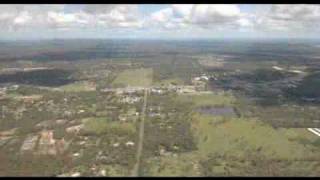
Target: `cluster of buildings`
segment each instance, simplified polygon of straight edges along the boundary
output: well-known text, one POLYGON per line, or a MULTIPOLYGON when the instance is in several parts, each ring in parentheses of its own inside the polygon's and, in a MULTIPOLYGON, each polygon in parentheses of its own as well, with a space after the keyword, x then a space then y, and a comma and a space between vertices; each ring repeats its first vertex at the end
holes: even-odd
POLYGON ((194 93, 199 92, 206 91, 207 83, 210 79, 210 77, 204 74, 203 74, 200 76, 195 77, 191 80, 191 84, 193 85, 185 86, 178 86, 177 88, 177 92, 180 93, 194 93))
POLYGON ((143 87, 126 87, 124 88, 108 88, 102 89, 99 91, 104 92, 112 92, 116 94, 117 95, 130 94, 142 92, 146 89, 143 87))
POLYGON ((14 139, 15 134, 17 130, 17 128, 12 128, 14 129, 10 129, 5 131, 1 131, 0 134, 0 147, 6 144, 10 141, 14 139))
POLYGON ((20 149, 22 153, 30 152, 35 154, 50 155, 55 155, 63 153, 67 148, 68 147, 68 143, 63 139, 60 140, 54 139, 52 130, 44 130, 40 132, 40 134, 28 136, 24 141, 20 149))
POLYGON ((13 91, 18 89, 19 87, 19 85, 12 85, 8 86, 0 87, 0 97, 4 97, 6 95, 7 91, 13 91))

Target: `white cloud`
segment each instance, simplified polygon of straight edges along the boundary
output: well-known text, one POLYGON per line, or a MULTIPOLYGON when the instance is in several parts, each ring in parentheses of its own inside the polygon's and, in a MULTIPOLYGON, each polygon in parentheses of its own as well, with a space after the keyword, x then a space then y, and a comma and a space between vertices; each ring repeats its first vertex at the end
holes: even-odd
POLYGON ((59 29, 67 30, 71 28, 84 28, 89 25, 90 21, 90 17, 86 14, 82 12, 71 13, 57 12, 53 12, 49 11, 47 16, 48 26, 59 29))
POLYGON ((63 11, 64 6, 62 5, 0 5, 0 21, 1 29, 2 31, 11 30, 17 30, 26 28, 30 28, 42 26, 47 25, 47 20, 46 22, 48 11, 63 11))
POLYGON ((241 18, 237 20, 237 23, 242 27, 252 27, 253 25, 252 21, 251 21, 247 18, 241 18))
MULTIPOLYGON (((238 5, 228 4, 229 5, 217 4, 198 4, 194 5, 190 4, 178 4, 163 8, 146 16, 140 12, 138 5, 110 5, 80 5, 76 8, 70 10, 70 5, 0 5, 0 31, 16 31, 28 29, 32 31, 37 29, 70 30, 93 29, 107 29, 120 31, 120 29, 126 29, 132 31, 141 29, 152 32, 174 32, 178 34, 183 31, 193 33, 200 33, 204 32, 211 34, 218 31, 223 32, 229 32, 238 30, 242 32, 262 32, 273 33, 277 32, 292 33, 318 31, 320 22, 320 5, 264 5, 262 9, 255 12, 243 12, 238 5)), ((256 9, 262 6, 254 5, 256 9)))
POLYGON ((170 7, 151 14, 150 25, 156 25, 161 27, 174 29, 175 28, 184 28, 188 27, 193 28, 214 28, 219 29, 229 27, 234 28, 247 27, 251 27, 250 19, 247 19, 246 14, 241 12, 237 5, 224 5, 217 5, 173 5, 170 7))
POLYGON ((240 10, 236 5, 195 5, 192 10, 190 19, 191 17, 191 22, 198 24, 221 24, 232 23, 238 19, 239 19, 241 15, 240 10))
POLYGON ((176 18, 174 12, 172 8, 167 8, 160 10, 157 12, 151 14, 150 18, 146 21, 144 25, 146 26, 153 27, 158 27, 166 29, 173 29, 182 26, 183 22, 183 19, 179 18, 180 17, 176 18))
POLYGON ((137 5, 86 5, 83 10, 88 16, 91 16, 91 24, 100 25, 107 27, 124 27, 122 28, 131 27, 136 28, 142 26, 143 20, 140 13, 139 12, 137 5))
POLYGON ((268 11, 256 14, 255 21, 255 26, 257 30, 261 31, 270 31, 291 32, 302 32, 313 31, 317 30, 320 22, 320 5, 272 5, 268 11))
POLYGON ((58 29, 79 28, 95 28, 99 26, 106 28, 111 27, 125 28, 136 27, 134 28, 141 27, 143 23, 136 5, 85 5, 84 10, 79 9, 74 12, 70 12, 66 13, 64 10, 67 5, 0 5, 0 20, 1 30, 15 30, 35 28, 47 28, 51 29, 54 28, 58 29))
POLYGON ((30 12, 24 11, 22 12, 17 16, 13 19, 13 24, 16 25, 23 25, 31 21, 32 19, 32 18, 29 13, 30 12))

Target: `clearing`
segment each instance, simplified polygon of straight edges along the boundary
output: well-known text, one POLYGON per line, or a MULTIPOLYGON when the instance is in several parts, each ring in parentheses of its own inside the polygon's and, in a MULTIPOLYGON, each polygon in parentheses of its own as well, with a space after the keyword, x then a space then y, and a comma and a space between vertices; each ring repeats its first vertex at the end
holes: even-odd
POLYGON ((112 83, 113 86, 122 86, 141 87, 147 87, 151 86, 153 78, 153 69, 151 68, 142 68, 138 69, 131 69, 125 70, 119 73, 116 78, 112 83))

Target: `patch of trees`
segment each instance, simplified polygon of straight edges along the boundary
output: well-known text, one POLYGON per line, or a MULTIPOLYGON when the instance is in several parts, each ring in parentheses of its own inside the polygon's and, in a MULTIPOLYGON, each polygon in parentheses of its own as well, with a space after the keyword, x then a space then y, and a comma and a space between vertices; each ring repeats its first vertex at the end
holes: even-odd
POLYGON ((5 83, 26 84, 33 85, 48 86, 59 86, 71 83, 75 81, 74 79, 69 78, 69 76, 73 73, 71 72, 66 70, 58 69, 48 69, 44 70, 38 70, 26 72, 18 72, 11 74, 4 74, 0 75, 0 83, 5 83))
POLYGON ((288 98, 299 100, 303 100, 304 99, 320 103, 320 72, 317 72, 307 76, 299 83, 297 87, 284 89, 287 94, 288 98))
POLYGON ((150 104, 155 105, 156 102, 161 105, 162 109, 161 113, 165 117, 148 117, 148 119, 145 123, 144 149, 145 157, 152 156, 159 156, 161 146, 165 151, 178 153, 181 152, 187 152, 192 151, 196 149, 196 145, 191 130, 191 106, 188 104, 175 101, 174 97, 166 96, 159 99, 159 95, 157 99, 156 97, 150 98, 150 104), (171 115, 172 110, 175 112, 171 115))

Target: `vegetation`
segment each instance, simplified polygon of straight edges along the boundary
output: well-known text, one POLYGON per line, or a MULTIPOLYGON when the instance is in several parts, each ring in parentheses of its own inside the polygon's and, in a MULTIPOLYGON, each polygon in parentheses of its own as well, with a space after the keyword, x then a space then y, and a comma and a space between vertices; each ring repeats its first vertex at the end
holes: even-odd
POLYGON ((178 97, 179 101, 185 102, 186 103, 193 103, 195 107, 210 106, 222 105, 225 106, 231 106, 235 103, 235 99, 231 94, 221 92, 223 93, 216 93, 204 94, 188 95, 190 94, 184 95, 179 95, 178 97))
POLYGON ((115 86, 150 86, 152 83, 152 69, 130 69, 119 73, 115 80, 114 80, 112 84, 115 86))
POLYGON ((130 123, 125 123, 113 122, 109 120, 106 118, 88 118, 83 120, 85 120, 84 126, 85 124, 85 130, 90 134, 94 134, 99 135, 107 133, 112 134, 134 134, 136 130, 134 125, 130 123))
POLYGON ((140 176, 319 176, 320 138, 306 129, 320 126, 319 91, 319 61, 310 57, 319 53, 311 44, 291 43, 275 42, 209 41, 139 41, 139 46, 136 46, 137 41, 81 40, 59 41, 61 40, 34 42, 31 47, 26 41, 18 45, 13 42, 3 43, 0 54, 0 176, 70 176, 78 173, 82 176, 130 176, 137 162, 137 152, 139 143, 143 143, 141 163, 138 169, 140 176), (208 80, 199 80, 206 85, 205 92, 196 87, 195 78, 204 75, 209 76, 208 80), (197 90, 192 93, 175 92, 175 87, 180 88, 193 86, 197 90), (143 91, 133 92, 131 87, 150 88, 145 101, 143 91), (237 115, 228 116, 217 113, 206 113, 221 109, 237 115), (144 120, 144 130, 140 128, 142 116, 144 120), (284 70, 275 70, 274 66, 281 66, 284 70), (46 153, 39 155, 40 149, 46 153), (145 103, 145 113, 142 111, 145 103))
POLYGON ((95 87, 93 85, 86 81, 82 82, 77 82, 70 84, 59 87, 59 89, 60 89, 67 92, 73 92, 90 91, 94 91, 95 89, 95 87))

